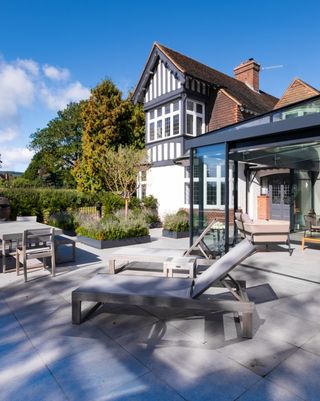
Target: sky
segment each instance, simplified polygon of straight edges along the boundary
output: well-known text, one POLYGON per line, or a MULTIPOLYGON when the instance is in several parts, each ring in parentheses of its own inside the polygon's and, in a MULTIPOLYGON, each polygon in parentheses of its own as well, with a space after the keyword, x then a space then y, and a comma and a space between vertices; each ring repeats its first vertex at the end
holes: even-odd
POLYGON ((70 102, 88 98, 91 89, 105 78, 111 78, 125 95, 136 85, 154 42, 158 42, 230 75, 239 63, 252 57, 261 64, 260 89, 279 97, 295 77, 299 77, 316 88, 320 89, 320 25, 317 20, 320 13, 320 1, 272 0, 262 2, 233 0, 181 1, 83 0, 0 0, 0 151, 2 163, 1 170, 25 171, 32 157, 32 151, 28 148, 31 134, 44 127, 70 102))

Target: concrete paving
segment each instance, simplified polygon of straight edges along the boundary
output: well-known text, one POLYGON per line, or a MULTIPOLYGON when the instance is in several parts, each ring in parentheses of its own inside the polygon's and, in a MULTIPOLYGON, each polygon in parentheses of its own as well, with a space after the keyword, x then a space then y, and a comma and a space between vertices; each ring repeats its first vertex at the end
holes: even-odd
MULTIPOLYGON (((292 257, 284 247, 271 247, 267 253, 264 248, 243 262, 232 274, 237 278, 247 280, 249 298, 256 303, 253 340, 240 338, 238 324, 230 313, 192 315, 181 310, 111 306, 106 305, 96 311, 89 319, 79 326, 71 325, 71 291, 98 272, 107 272, 108 257, 117 249, 97 250, 81 244, 77 244, 76 263, 59 265, 55 279, 46 271, 36 268, 28 273, 29 282, 23 283, 23 276, 16 276, 14 269, 0 276, 0 401, 26 401, 69 400, 86 401, 155 400, 274 401, 319 400, 320 384, 320 247, 309 247, 302 251, 297 237, 292 257)), ((153 241, 145 246, 152 252, 160 248, 169 249, 187 249, 188 239, 162 239, 159 229, 153 229, 153 241)), ((9 260, 9 266, 14 267, 14 260, 9 260)))

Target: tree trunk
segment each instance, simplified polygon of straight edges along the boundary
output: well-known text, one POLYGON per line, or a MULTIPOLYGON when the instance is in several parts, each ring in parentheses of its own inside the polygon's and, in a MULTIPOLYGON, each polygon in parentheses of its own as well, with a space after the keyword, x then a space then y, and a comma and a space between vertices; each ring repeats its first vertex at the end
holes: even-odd
POLYGON ((128 218, 128 210, 129 198, 125 198, 125 211, 124 216, 125 214, 125 220, 129 219, 128 218))

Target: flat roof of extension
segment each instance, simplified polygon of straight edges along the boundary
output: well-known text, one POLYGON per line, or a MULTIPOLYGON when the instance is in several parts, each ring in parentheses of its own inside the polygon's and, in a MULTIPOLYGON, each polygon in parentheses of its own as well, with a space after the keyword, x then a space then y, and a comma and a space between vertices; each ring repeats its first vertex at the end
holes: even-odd
POLYGON ((206 133, 197 137, 191 138, 186 141, 186 149, 194 148, 226 142, 228 143, 231 149, 249 146, 253 144, 270 143, 279 144, 289 142, 294 143, 305 142, 308 138, 314 140, 320 140, 320 94, 313 97, 260 115, 235 124, 206 133), (300 116, 294 114, 304 109, 306 114, 300 116), (291 112, 291 118, 287 118, 291 112))

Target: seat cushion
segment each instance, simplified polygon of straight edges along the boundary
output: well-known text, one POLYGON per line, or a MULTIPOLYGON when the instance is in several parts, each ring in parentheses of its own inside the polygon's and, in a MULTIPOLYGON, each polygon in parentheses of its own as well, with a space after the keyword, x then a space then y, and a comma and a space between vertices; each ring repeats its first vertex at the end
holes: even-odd
POLYGON ((159 297, 168 297, 190 299, 190 295, 193 279, 175 278, 151 277, 145 276, 119 275, 99 274, 75 290, 75 292, 82 293, 107 294, 120 296, 122 295, 126 296, 159 297))

